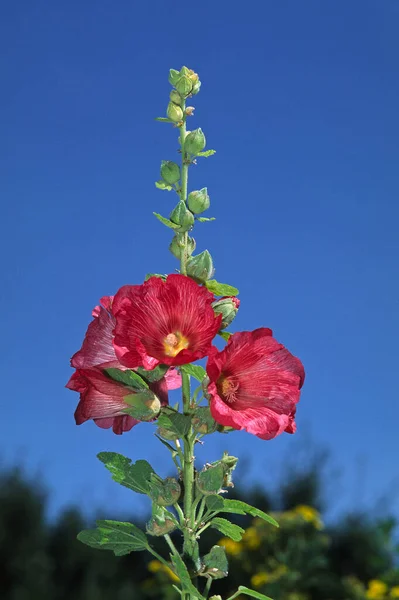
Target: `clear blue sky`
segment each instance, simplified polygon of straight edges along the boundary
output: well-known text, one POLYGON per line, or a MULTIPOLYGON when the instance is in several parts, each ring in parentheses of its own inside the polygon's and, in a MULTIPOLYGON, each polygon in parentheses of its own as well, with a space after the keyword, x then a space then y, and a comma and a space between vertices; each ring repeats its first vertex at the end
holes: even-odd
POLYGON ((111 294, 122 284, 141 282, 147 272, 171 272, 177 264, 167 250, 171 233, 152 217, 153 209, 168 215, 174 196, 154 189, 161 159, 176 159, 177 131, 153 120, 166 110, 169 90, 168 70, 185 64, 197 71, 203 82, 192 127, 201 126, 217 154, 192 169, 191 189, 208 185, 215 222, 197 227, 198 248, 212 251, 219 280, 238 286, 242 303, 235 330, 271 326, 276 337, 303 360, 308 375, 298 412, 298 432, 267 443, 244 433, 213 437, 199 457, 215 459, 223 449, 252 460, 245 480, 271 483, 309 440, 309 430, 315 442, 331 448, 334 464, 344 471, 342 483, 331 482, 330 499, 336 510, 357 505, 367 507, 391 489, 393 508, 398 507, 398 391, 399 287, 398 283, 399 101, 399 2, 395 0, 282 0, 189 2, 84 0, 63 2, 21 0, 2 4, 0 20, 1 68, 0 122, 1 260, 1 329, 2 417, 0 423, 0 455, 7 464, 22 462, 30 471, 41 472, 53 489, 52 509, 77 501, 86 510, 108 503, 107 517, 130 505, 141 510, 144 505, 112 482, 94 454, 107 449, 151 460, 162 474, 170 468, 151 426, 142 425, 120 438, 89 423, 76 428, 73 418, 77 395, 63 388, 70 375, 69 356, 79 348, 94 305, 102 295, 111 294), (364 480, 359 475, 357 465, 363 464, 364 480))

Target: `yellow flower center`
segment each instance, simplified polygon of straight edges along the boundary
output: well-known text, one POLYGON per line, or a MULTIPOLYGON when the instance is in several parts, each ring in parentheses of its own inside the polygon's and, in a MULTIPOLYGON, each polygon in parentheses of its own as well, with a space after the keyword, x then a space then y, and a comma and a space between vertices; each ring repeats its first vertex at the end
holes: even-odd
POLYGON ((180 332, 176 331, 177 332, 170 333, 164 338, 163 343, 166 356, 175 357, 181 350, 188 348, 189 342, 187 338, 183 336, 180 332))
POLYGON ((236 401, 236 394, 240 385, 230 378, 226 377, 222 375, 217 382, 218 390, 220 394, 227 403, 231 404, 236 401))

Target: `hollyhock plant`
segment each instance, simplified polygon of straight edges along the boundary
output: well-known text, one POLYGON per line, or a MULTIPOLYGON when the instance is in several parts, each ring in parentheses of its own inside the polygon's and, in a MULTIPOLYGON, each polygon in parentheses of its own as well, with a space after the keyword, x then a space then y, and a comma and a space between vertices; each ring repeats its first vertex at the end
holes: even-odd
MULTIPOLYGON (((209 527, 238 542, 245 531, 227 518, 229 514, 248 514, 263 520, 270 526, 279 526, 272 517, 247 503, 228 498, 227 494, 238 459, 225 452, 219 460, 201 467, 195 463, 195 444, 203 443, 207 435, 243 430, 263 440, 269 440, 285 432, 295 433, 295 414, 304 378, 303 363, 273 338, 271 329, 263 328, 231 334, 227 329, 234 323, 240 304, 237 288, 213 279, 215 270, 211 253, 205 249, 195 255, 196 241, 191 235, 194 225, 214 221, 213 217, 202 216, 212 205, 207 187, 188 191, 188 171, 199 159, 212 156, 216 151, 206 148, 206 138, 201 128, 187 131, 187 119, 193 116, 194 108, 185 104, 200 91, 201 83, 194 70, 183 67, 178 71, 171 68, 168 79, 172 87, 165 116, 157 119, 179 130, 181 165, 169 160, 162 161, 156 188, 177 194, 177 203, 166 217, 154 212, 157 219, 174 233, 168 249, 179 262, 178 272, 168 275, 150 274, 139 284, 122 286, 114 296, 104 296, 94 310, 81 349, 72 356, 71 365, 75 370, 66 386, 81 395, 74 417, 78 425, 92 419, 97 426, 119 434, 129 431, 141 421, 157 424, 156 436, 170 453, 178 475, 163 479, 146 460, 132 460, 116 452, 100 452, 97 457, 111 473, 114 480, 132 491, 146 495, 151 503, 151 516, 144 531, 131 523, 108 520, 97 521, 97 528, 82 531, 78 536, 79 541, 95 548, 112 551, 118 556, 145 549, 172 573, 177 584, 172 586, 182 600, 224 600, 219 596, 209 596, 214 580, 228 576, 228 562, 224 547, 218 544, 204 551, 200 544, 202 533, 209 527), (181 404, 169 405, 168 391, 182 387, 181 404), (164 550, 152 544, 153 537, 164 538, 164 550), (222 350, 217 349, 216 339, 228 342, 222 350), (195 361, 207 359, 206 370, 195 361), (190 384, 194 378, 197 383, 192 393, 190 384)), ((263 600, 270 600, 258 591, 240 586, 227 600, 247 596, 263 600)))
POLYGON ((272 330, 265 328, 261 328, 251 332, 234 333, 229 339, 227 346, 220 352, 214 351, 207 361, 207 372, 210 382, 207 388, 210 399, 210 409, 214 420, 222 425, 239 430, 243 429, 263 439, 271 439, 285 431, 293 434, 296 428, 294 418, 302 384, 304 380, 304 371, 302 363, 272 337, 272 330))

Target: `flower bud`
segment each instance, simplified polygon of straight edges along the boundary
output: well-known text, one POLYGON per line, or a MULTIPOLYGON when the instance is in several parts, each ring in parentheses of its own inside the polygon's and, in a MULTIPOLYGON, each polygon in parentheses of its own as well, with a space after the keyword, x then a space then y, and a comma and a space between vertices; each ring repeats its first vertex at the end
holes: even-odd
POLYGON ((196 155, 203 150, 206 144, 206 139, 203 133, 201 128, 192 131, 186 136, 184 145, 184 149, 188 154, 196 155))
POLYGON ((215 595, 211 597, 210 596, 209 600, 222 600, 222 597, 219 595, 215 595))
POLYGON ((195 84, 194 82, 193 88, 191 92, 191 95, 196 95, 200 90, 201 85, 201 81, 198 80, 195 84))
POLYGON ((156 395, 148 389, 137 393, 127 395, 123 399, 125 403, 129 405, 129 408, 125 409, 125 412, 139 421, 152 421, 159 415, 161 407, 160 401, 156 395))
POLYGON ((185 110, 185 114, 188 116, 193 116, 195 108, 196 107, 191 106, 187 106, 185 110))
POLYGON ((188 231, 194 224, 194 217, 192 213, 188 210, 185 203, 181 201, 179 202, 170 215, 170 220, 177 225, 181 225, 177 231, 182 232, 188 231))
POLYGON ((173 121, 174 122, 179 122, 183 120, 183 112, 181 108, 173 102, 169 102, 167 109, 167 117, 173 121))
POLYGON ((174 86, 176 82, 180 77, 180 72, 174 69, 170 69, 169 73, 169 77, 168 80, 171 85, 174 86))
MULTIPOLYGON (((171 243, 169 247, 170 252, 178 259, 180 260, 182 251, 184 247, 182 240, 180 240, 179 236, 174 236, 171 243)), ((187 248, 187 256, 191 256, 196 247, 196 243, 194 238, 188 237, 187 248)))
POLYGON ((212 303, 212 307, 217 315, 221 314, 222 316, 221 326, 220 329, 224 329, 230 325, 234 319, 238 311, 240 303, 239 299, 235 297, 224 297, 212 303))
POLYGON ((176 440, 178 436, 173 432, 172 432, 165 428, 161 428, 161 427, 157 429, 157 434, 164 439, 169 441, 176 440))
POLYGON ((179 76, 190 76, 191 73, 195 73, 193 71, 185 66, 183 66, 180 71, 179 74, 179 76))
POLYGON ((155 473, 151 473, 150 480, 150 495, 153 501, 159 506, 169 506, 175 504, 179 498, 181 493, 181 489, 177 480, 171 477, 168 477, 163 480, 157 475, 155 473))
POLYGON ((188 196, 187 203, 190 210, 192 212, 195 214, 199 214, 203 212, 209 208, 210 204, 210 200, 209 196, 207 192, 207 188, 206 187, 199 190, 190 192, 188 196))
POLYGON ((180 170, 179 165, 171 161, 161 161, 161 176, 164 181, 169 184, 174 184, 178 182, 180 178, 180 170))
POLYGON ((204 407, 197 407, 193 416, 192 421, 193 426, 195 431, 202 434, 207 434, 215 432, 217 428, 217 424, 214 420, 210 412, 209 407, 202 406, 204 407))
POLYGON ((212 258, 209 252, 206 250, 198 255, 194 256, 190 258, 187 264, 187 274, 198 282, 203 283, 208 280, 212 278, 214 271, 212 258))
POLYGON ((177 81, 175 85, 176 89, 181 96, 186 97, 189 95, 193 87, 193 83, 189 77, 182 75, 177 81))
POLYGON ((182 100, 182 98, 178 92, 174 89, 170 92, 170 101, 179 106, 181 106, 182 100))
POLYGON ((146 525, 146 529, 148 534, 155 536, 160 536, 164 535, 173 531, 176 527, 175 523, 173 519, 173 515, 163 507, 155 505, 154 503, 152 511, 152 517, 150 521, 146 525))

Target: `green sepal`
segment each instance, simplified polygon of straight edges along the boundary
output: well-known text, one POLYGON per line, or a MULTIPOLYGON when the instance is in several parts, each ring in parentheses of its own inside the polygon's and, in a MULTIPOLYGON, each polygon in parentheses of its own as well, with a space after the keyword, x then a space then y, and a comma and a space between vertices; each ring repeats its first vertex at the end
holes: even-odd
POLYGON ((223 467, 221 463, 205 467, 205 468, 197 474, 197 479, 196 481, 197 487, 202 494, 207 495, 211 495, 219 493, 222 489, 225 475, 223 467))
POLYGON ((155 182, 155 186, 159 189, 161 190, 172 191, 173 189, 172 185, 168 184, 166 181, 160 180, 155 182))
POLYGON ((209 157, 215 154, 216 152, 216 150, 210 149, 211 150, 204 151, 197 153, 197 156, 204 157, 209 157))
POLYGON ((107 520, 96 520, 97 529, 82 530, 76 538, 83 543, 94 548, 113 551, 116 556, 122 556, 134 551, 145 550, 149 548, 148 540, 144 532, 131 523, 107 520))
POLYGON ((218 517, 215 517, 211 522, 211 527, 216 529, 224 535, 232 539, 237 542, 241 540, 242 536, 245 532, 245 530, 239 526, 230 522, 226 519, 218 517))
POLYGON ((187 263, 187 274, 195 280, 200 283, 204 283, 212 277, 214 273, 213 261, 211 256, 208 250, 204 250, 204 251, 197 255, 191 256, 187 263))
POLYGON ((184 415, 180 413, 174 412, 167 408, 163 409, 158 419, 158 426, 163 429, 165 429, 173 433, 175 433, 177 438, 181 438, 188 434, 190 430, 191 426, 191 419, 188 415, 184 415))
POLYGON ((231 285, 219 283, 218 281, 212 279, 205 282, 207 289, 213 293, 218 296, 236 296, 239 294, 239 290, 231 285))
MULTIPOLYGON (((168 275, 153 273, 149 273, 145 275, 145 281, 146 281, 152 277, 156 277, 161 279, 164 281, 166 280, 167 276, 168 275)), ((137 371, 138 373, 140 369, 138 367, 137 371)))
POLYGON ((166 117, 158 117, 154 119, 159 122, 165 122, 172 123, 174 122, 170 119, 166 117))
POLYGON ((193 415, 192 419, 192 423, 193 427, 196 432, 204 435, 213 433, 217 430, 218 425, 211 415, 210 408, 207 406, 203 406, 201 407, 197 407, 193 415))
POLYGON ((146 526, 146 530, 149 535, 156 536, 162 536, 171 532, 176 529, 176 521, 174 515, 164 508, 164 507, 153 504, 152 507, 152 518, 147 522, 146 526))
POLYGON ((169 366, 160 364, 152 370, 146 370, 140 367, 135 370, 141 376, 147 381, 152 383, 161 380, 165 375, 169 368, 169 366))
MULTIPOLYGON (((219 495, 210 495, 206 497, 206 501, 205 501, 207 509, 213 512, 221 512, 224 506, 224 499, 219 495)), ((244 514, 246 513, 241 513, 244 514)))
POLYGON ((211 548, 210 552, 203 557, 204 570, 200 575, 210 577, 213 579, 220 579, 226 577, 228 574, 228 561, 226 556, 225 547, 215 545, 211 548))
POLYGON ((155 472, 151 465, 145 460, 139 460, 134 463, 128 458, 120 454, 112 452, 100 452, 97 456, 98 458, 112 474, 112 479, 121 485, 141 494, 149 495, 150 491, 150 476, 155 472))
POLYGON ((122 411, 137 420, 146 422, 154 420, 159 415, 161 408, 161 403, 158 397, 150 390, 148 389, 128 395, 123 398, 125 403, 129 405, 129 408, 122 409, 124 410, 122 411))
POLYGON ((171 85, 174 86, 176 82, 180 77, 180 73, 179 71, 174 69, 170 69, 169 71, 169 75, 168 80, 171 85))
POLYGON ((218 334, 221 337, 226 341, 228 341, 232 334, 232 333, 225 331, 219 331, 218 334))
POLYGON ((190 364, 180 365, 180 370, 193 377, 198 381, 201 383, 206 376, 206 372, 204 368, 203 367, 199 365, 190 364))
POLYGON ((238 514, 247 514, 253 517, 257 517, 263 520, 276 527, 280 527, 277 521, 269 515, 263 511, 244 502, 239 500, 224 499, 223 504, 223 509, 220 509, 220 512, 224 512, 238 514))
POLYGON ((137 373, 135 371, 129 370, 122 371, 118 369, 114 368, 107 368, 103 370, 106 375, 113 380, 123 384, 126 386, 138 391, 142 391, 149 388, 147 382, 137 373))
POLYGON ((172 477, 168 477, 164 480, 154 473, 150 475, 150 496, 155 503, 159 506, 170 506, 176 503, 180 497, 181 491, 180 485, 176 479, 172 477))
POLYGON ((211 218, 203 217, 196 217, 195 220, 199 222, 207 222, 216 220, 216 218, 212 217, 211 218))
POLYGON ((186 205, 184 201, 179 201, 175 208, 173 210, 170 215, 170 220, 174 223, 177 228, 177 231, 182 232, 188 231, 193 227, 194 223, 194 215, 188 210, 186 205))
POLYGON ((179 225, 177 225, 168 219, 159 214, 160 213, 153 212, 153 213, 158 220, 166 226, 174 230, 178 230, 179 229, 179 225))
POLYGON ((193 584, 189 573, 186 566, 179 554, 171 554, 170 557, 176 573, 180 580, 182 584, 182 588, 192 596, 192 600, 204 600, 204 598, 193 584))

